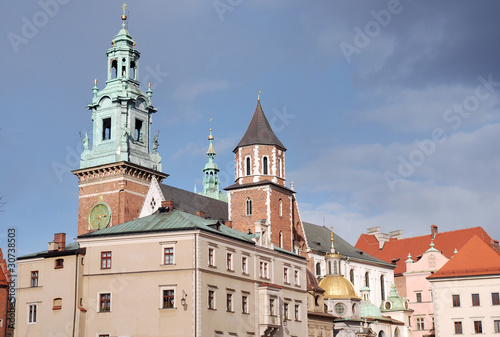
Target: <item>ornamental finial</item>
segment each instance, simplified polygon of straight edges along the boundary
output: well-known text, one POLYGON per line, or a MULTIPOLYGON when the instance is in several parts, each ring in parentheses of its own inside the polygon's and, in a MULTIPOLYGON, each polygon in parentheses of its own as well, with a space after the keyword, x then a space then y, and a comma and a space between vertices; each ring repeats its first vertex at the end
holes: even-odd
POLYGON ((260 102, 260 98, 261 90, 258 90, 258 99, 260 102))
POLYGON ((121 18, 123 22, 122 25, 123 28, 125 28, 125 22, 127 19, 127 15, 125 13, 127 6, 127 5, 128 4, 124 3, 121 8, 122 8, 122 14, 121 18))

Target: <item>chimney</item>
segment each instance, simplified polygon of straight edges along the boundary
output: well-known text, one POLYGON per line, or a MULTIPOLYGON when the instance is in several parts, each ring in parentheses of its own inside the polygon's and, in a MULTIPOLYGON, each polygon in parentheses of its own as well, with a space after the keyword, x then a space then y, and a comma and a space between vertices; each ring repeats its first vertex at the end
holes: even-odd
POLYGON ((230 228, 232 228, 232 221, 227 220, 224 222, 225 226, 226 226, 230 228))
POLYGON ((202 217, 202 218, 206 218, 206 213, 204 211, 198 210, 197 212, 196 210, 196 215, 202 217))
POLYGON ((380 226, 376 226, 376 227, 367 228, 367 234, 372 235, 376 235, 374 234, 380 233, 380 226))
POLYGON ((403 238, 403 231, 401 230, 397 230, 389 232, 389 237, 391 238, 398 239, 398 240, 403 238))
POLYGON ((499 249, 499 241, 497 240, 493 240, 492 238, 491 243, 491 247, 497 251, 498 252, 500 252, 499 249))
POLYGON ((66 234, 67 233, 57 233, 55 234, 54 235, 54 243, 58 244, 57 245, 57 250, 59 251, 63 251, 65 250, 66 234))
POLYGON ((433 240, 438 232, 438 226, 434 225, 431 225, 431 234, 433 240))

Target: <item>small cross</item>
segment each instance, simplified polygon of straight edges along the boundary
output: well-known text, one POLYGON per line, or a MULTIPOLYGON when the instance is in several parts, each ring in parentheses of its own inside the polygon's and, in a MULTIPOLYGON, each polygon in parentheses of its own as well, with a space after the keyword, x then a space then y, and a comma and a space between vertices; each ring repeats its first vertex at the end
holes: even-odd
POLYGON ((124 15, 125 13, 125 11, 127 7, 127 5, 128 4, 124 3, 121 8, 122 8, 123 12, 124 15))

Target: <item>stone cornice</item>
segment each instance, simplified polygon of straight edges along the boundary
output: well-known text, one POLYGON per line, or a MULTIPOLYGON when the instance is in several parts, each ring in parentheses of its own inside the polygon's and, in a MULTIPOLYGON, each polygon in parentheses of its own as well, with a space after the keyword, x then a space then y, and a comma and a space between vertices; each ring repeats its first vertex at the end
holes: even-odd
POLYGON ((168 177, 168 174, 124 161, 120 162, 93 167, 75 170, 71 171, 79 178, 79 182, 83 182, 97 179, 101 179, 114 176, 127 175, 143 180, 150 181, 154 175, 160 183, 163 179, 168 177))

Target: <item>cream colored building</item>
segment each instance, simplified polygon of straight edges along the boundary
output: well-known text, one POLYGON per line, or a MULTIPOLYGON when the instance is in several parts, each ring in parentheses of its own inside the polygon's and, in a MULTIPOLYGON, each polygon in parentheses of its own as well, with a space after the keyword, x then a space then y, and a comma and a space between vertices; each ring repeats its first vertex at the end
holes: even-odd
POLYGON ((19 262, 19 278, 17 318, 16 336, 73 336, 97 336, 307 336, 306 259, 273 246, 269 237, 266 223, 256 222, 255 234, 246 234, 220 224, 216 221, 181 211, 162 208, 156 214, 80 236, 77 244, 68 245, 66 249, 49 251, 22 257, 19 262), (37 271, 38 283, 31 283, 31 274, 37 271))

